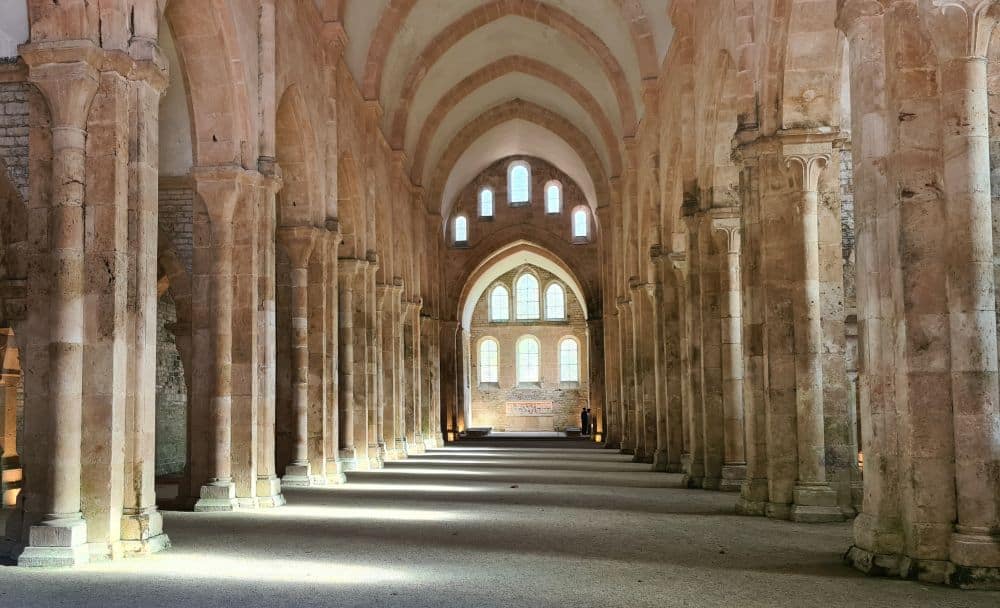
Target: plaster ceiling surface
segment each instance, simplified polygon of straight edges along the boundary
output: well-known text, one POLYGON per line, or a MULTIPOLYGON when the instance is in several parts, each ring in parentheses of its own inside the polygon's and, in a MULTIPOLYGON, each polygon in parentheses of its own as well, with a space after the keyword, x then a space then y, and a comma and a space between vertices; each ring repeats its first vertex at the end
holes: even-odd
MULTIPOLYGON (((406 76, 416 59, 436 36, 450 24, 464 15, 487 2, 480 0, 419 0, 398 33, 386 58, 380 98, 386 109, 395 104, 406 76)), ((634 97, 640 99, 641 78, 637 56, 628 25, 613 0, 546 0, 545 4, 562 11, 595 33, 607 46, 623 70, 634 97)), ((556 33, 556 29, 531 21, 540 27, 530 37, 521 37, 522 52, 541 51, 551 61, 559 58, 567 51, 563 48, 570 39, 566 37, 558 41, 546 36, 544 32, 556 33)), ((439 59, 443 71, 452 74, 457 82, 469 72, 463 55, 450 53, 439 59)), ((501 30, 509 35, 516 33, 523 27, 523 22, 501 18, 504 24, 501 30)), ((490 44, 498 40, 496 36, 478 42, 487 45, 485 51, 493 50, 490 44)), ((489 28, 495 23, 486 23, 481 29, 489 28)), ((602 74, 594 58, 597 73, 602 74)), ((497 51, 493 53, 494 59, 500 56, 497 51)))
POLYGON ((662 63, 667 53, 674 34, 674 30, 669 19, 669 8, 670 0, 639 0, 644 10, 645 15, 650 25, 650 29, 653 36, 658 60, 662 63))
MULTIPOLYGON (((578 128, 588 137, 601 160, 607 175, 611 175, 608 152, 597 126, 584 109, 557 86, 533 76, 517 73, 512 73, 494 81, 471 94, 456 106, 441 123, 425 152, 427 156, 423 167, 422 184, 428 184, 440 158, 445 154, 455 136, 463 127, 490 108, 514 99, 511 92, 517 92, 517 97, 562 115, 578 128)), ((408 156, 413 159, 413 148, 408 148, 408 156)))
MULTIPOLYGON (((427 71, 411 107, 409 122, 420 124, 438 99, 468 75, 508 55, 522 55, 539 60, 579 80, 597 100, 616 126, 616 132, 620 133, 621 126, 619 107, 611 85, 605 77, 599 63, 587 50, 563 34, 530 20, 514 16, 503 18, 487 25, 466 37, 444 54, 438 62, 427 71), (551 52, 558 47, 559 53, 551 52)), ((395 101, 384 104, 386 125, 391 125, 395 111, 399 106, 395 101)), ((516 95, 522 91, 514 90, 512 94, 516 95)))
POLYGON ((160 175, 179 176, 188 174, 193 164, 192 128, 190 118, 187 94, 175 44, 170 28, 165 20, 160 23, 160 49, 169 62, 169 85, 160 101, 159 156, 160 175))
POLYGON ((501 124, 486 132, 463 152, 450 172, 442 190, 442 218, 448 218, 454 206, 455 200, 462 189, 475 177, 497 160, 508 156, 519 155, 532 156, 545 159, 575 181, 580 188, 591 207, 596 209, 598 205, 595 183, 584 162, 575 149, 556 134, 536 124, 519 119, 515 119, 501 124))

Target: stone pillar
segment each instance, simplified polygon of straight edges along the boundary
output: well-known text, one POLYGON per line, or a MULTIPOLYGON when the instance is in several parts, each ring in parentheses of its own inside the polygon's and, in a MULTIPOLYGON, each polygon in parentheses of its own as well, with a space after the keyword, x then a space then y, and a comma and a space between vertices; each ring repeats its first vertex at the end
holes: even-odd
POLYGON ((339 355, 340 347, 340 318, 339 298, 340 284, 339 261, 339 248, 342 241, 339 224, 337 220, 327 220, 325 224, 328 266, 327 281, 324 289, 327 307, 326 356, 324 360, 324 367, 328 380, 324 388, 327 404, 325 435, 326 471, 326 481, 332 485, 346 482, 343 465, 341 461, 341 415, 339 355))
POLYGON ((308 337, 308 289, 309 285, 308 270, 309 260, 315 244, 316 231, 311 227, 280 227, 277 232, 278 241, 287 252, 291 269, 291 302, 292 328, 291 345, 292 361, 291 365, 292 381, 293 460, 286 468, 282 481, 283 486, 311 486, 311 471, 308 448, 309 370, 308 337))
POLYGON ((682 462, 684 426, 683 422, 682 339, 680 324, 682 302, 670 256, 660 251, 655 261, 661 281, 658 330, 662 346, 660 351, 662 364, 658 367, 663 375, 662 385, 658 390, 661 399, 666 437, 666 472, 675 473, 682 472, 682 462))
POLYGON ((764 308, 761 248, 760 176, 756 145, 744 144, 737 151, 741 164, 740 191, 741 195, 742 225, 740 236, 740 255, 743 304, 741 336, 744 361, 743 398, 745 433, 746 472, 737 509, 740 514, 764 516, 768 502, 767 463, 767 423, 766 419, 764 346, 763 335, 764 308))
POLYGON ((396 459, 405 459, 408 453, 404 409, 405 411, 405 384, 406 366, 403 359, 403 327, 404 305, 402 299, 404 288, 403 279, 395 276, 391 292, 391 307, 388 312, 389 318, 388 326, 391 330, 390 339, 390 348, 385 351, 391 355, 391 366, 387 366, 388 377, 392 379, 392 399, 390 400, 392 417, 392 428, 389 434, 393 454, 396 459))
POLYGON ((30 78, 45 98, 50 109, 52 153, 52 189, 49 208, 48 260, 51 270, 48 307, 48 395, 38 404, 44 407, 47 426, 36 431, 37 453, 47 456, 46 467, 32 467, 32 494, 26 508, 31 526, 27 545, 19 558, 19 566, 69 566, 88 562, 87 525, 81 510, 81 466, 83 366, 84 214, 86 139, 87 118, 98 87, 97 50, 88 43, 80 43, 73 48, 51 48, 41 45, 22 46, 22 54, 30 67, 30 78))
POLYGON ((682 421, 684 426, 682 454, 682 469, 685 478, 684 485, 693 488, 701 487, 705 474, 701 435, 701 415, 697 405, 700 382, 699 368, 694 363, 700 359, 696 352, 695 340, 697 323, 695 319, 700 318, 695 291, 692 287, 692 280, 687 254, 681 253, 673 253, 671 259, 677 283, 679 285, 678 296, 680 313, 681 357, 681 391, 683 402, 683 412, 682 421))
MULTIPOLYGON (((129 178, 129 257, 134 269, 129 287, 128 301, 134 305, 134 320, 130 327, 129 385, 131 394, 126 403, 125 463, 123 486, 123 507, 120 533, 124 551, 133 554, 149 555, 169 547, 169 539, 163 532, 163 521, 156 504, 155 482, 156 356, 158 255, 156 243, 158 236, 159 101, 168 81, 165 72, 156 66, 155 61, 159 53, 155 46, 155 34, 139 30, 132 51, 143 57, 138 72, 144 76, 129 82, 131 108, 129 113, 130 147, 129 178), (137 37, 144 33, 153 35, 148 38, 137 37)), ((148 19, 137 19, 136 26, 149 25, 148 19)))
POLYGON ((634 423, 632 415, 633 399, 633 394, 631 377, 630 356, 631 339, 629 330, 631 323, 627 298, 619 297, 617 301, 619 328, 618 334, 619 344, 618 352, 620 360, 620 388, 621 402, 619 407, 621 439, 620 451, 624 454, 635 454, 634 423))
POLYGON ((645 285, 637 280, 630 285, 632 292, 632 331, 634 354, 634 375, 636 391, 636 418, 638 423, 637 432, 641 440, 637 449, 636 460, 653 465, 657 442, 657 415, 655 405, 655 374, 654 351, 657 346, 655 340, 648 340, 648 336, 653 335, 653 327, 651 323, 652 309, 645 285))
MULTIPOLYGON (((942 171, 948 241, 946 282, 950 354, 950 367, 957 522, 950 538, 950 561, 962 568, 991 568, 994 583, 1000 578, 1000 436, 1000 398, 998 392, 997 317, 991 190, 989 135, 991 114, 987 94, 987 54, 1000 14, 1000 3, 996 0, 952 0, 948 2, 923 2, 920 13, 937 50, 941 118, 944 122, 942 171)), ((926 440, 944 428, 914 411, 914 423, 928 432, 926 440)))
POLYGON ((263 177, 260 184, 257 230, 258 234, 258 353, 258 377, 257 486, 256 490, 258 506, 265 508, 282 506, 286 503, 277 474, 275 458, 276 406, 276 287, 275 264, 276 222, 276 196, 282 185, 279 169, 270 162, 264 162, 260 168, 263 177))
MULTIPOLYGON (((668 436, 666 402, 666 375, 664 367, 663 344, 664 335, 661 316, 662 304, 661 284, 657 283, 648 283, 644 286, 648 300, 650 316, 647 331, 643 334, 651 337, 653 352, 653 368, 654 400, 652 404, 655 411, 656 447, 653 456, 652 470, 665 472, 668 468, 668 436)), ((659 247, 650 253, 654 263, 659 257, 659 247)))
POLYGON ((696 296, 699 308, 699 330, 694 334, 695 344, 701 364, 694 368, 700 390, 695 393, 695 404, 700 416, 700 439, 704 457, 705 476, 702 485, 704 489, 721 490, 725 440, 722 372, 722 330, 720 314, 721 306, 720 257, 716 242, 713 237, 712 220, 718 213, 729 213, 726 209, 712 208, 693 212, 688 219, 690 230, 690 258, 692 265, 693 285, 697 285, 696 296))
POLYGON ((739 491, 746 476, 746 466, 743 391, 742 304, 742 284, 740 272, 740 257, 741 239, 739 214, 734 210, 733 214, 726 217, 719 215, 713 218, 712 229, 721 237, 725 258, 723 276, 723 296, 720 304, 722 327, 722 369, 724 424, 724 459, 721 489, 727 491, 739 491))
POLYGON ((457 344, 458 340, 457 335, 460 324, 456 321, 443 320, 439 322, 440 330, 441 390, 442 413, 444 417, 443 426, 447 434, 445 438, 449 443, 457 439, 458 428, 459 380, 459 368, 457 344))
POLYGON ((616 307, 609 301, 605 308, 605 319, 604 328, 606 397, 604 423, 605 423, 604 447, 608 449, 620 449, 622 438, 621 431, 619 394, 621 383, 620 376, 621 372, 619 352, 620 333, 619 328, 619 315, 616 307))
POLYGON ((18 388, 21 380, 18 351, 11 329, 0 329, 0 509, 9 509, 15 507, 18 495, 20 491, 22 474, 17 446, 18 388))
POLYGON ((327 296, 330 282, 328 268, 328 233, 326 228, 313 228, 315 237, 308 263, 308 290, 307 294, 308 310, 307 332, 308 372, 307 423, 307 450, 309 463, 310 483, 314 485, 325 485, 327 478, 326 466, 328 458, 328 430, 329 404, 327 400, 327 390, 330 383, 330 372, 327 368, 328 354, 326 350, 329 315, 327 296))
POLYGON ((423 398, 423 364, 424 358, 422 344, 421 312, 422 302, 418 299, 406 302, 406 337, 403 361, 406 367, 410 389, 407 396, 406 417, 407 445, 410 454, 423 454, 426 450, 424 427, 424 414, 422 410, 423 398))
POLYGON ((356 396, 355 375, 355 333, 354 329, 355 313, 354 293, 356 276, 359 272, 360 261, 353 259, 341 259, 338 264, 339 284, 339 359, 338 363, 340 379, 339 385, 340 425, 340 458, 342 466, 345 471, 357 470, 358 466, 355 438, 356 396))
POLYGON ((194 506, 195 511, 232 511, 237 504, 232 472, 233 260, 234 233, 233 224, 235 209, 246 189, 246 182, 253 176, 240 167, 225 166, 221 167, 200 167, 193 170, 196 191, 205 215, 195 218, 194 283, 196 293, 202 293, 195 305, 195 356, 193 380, 196 398, 190 412, 203 428, 199 458, 204 458, 195 479, 202 482, 199 499, 194 506))
POLYGON ((832 160, 825 147, 812 144, 784 145, 786 164, 801 187, 800 200, 797 206, 800 212, 803 273, 797 300, 796 342, 795 346, 797 463, 798 475, 793 494, 791 517, 794 521, 818 522, 843 520, 843 516, 838 506, 836 493, 827 481, 826 470, 826 444, 824 420, 824 379, 822 355, 824 343, 820 277, 819 195, 818 188, 821 173, 832 160))
POLYGON ((386 440, 386 411, 389 411, 389 432, 395 432, 392 417, 394 405, 392 401, 393 395, 392 358, 392 329, 386 325, 391 325, 391 285, 377 284, 375 288, 375 315, 373 319, 375 335, 375 397, 374 401, 377 444, 376 448, 378 457, 381 462, 395 459, 395 452, 390 453, 386 440))

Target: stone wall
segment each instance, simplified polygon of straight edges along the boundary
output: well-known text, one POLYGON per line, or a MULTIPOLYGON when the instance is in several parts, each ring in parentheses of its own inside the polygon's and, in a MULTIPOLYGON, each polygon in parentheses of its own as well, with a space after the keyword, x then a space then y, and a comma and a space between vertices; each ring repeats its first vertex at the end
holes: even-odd
POLYGON ((25 201, 28 197, 28 123, 29 117, 28 100, 30 85, 24 82, 0 82, 0 159, 5 166, 12 183, 25 201))
POLYGON ((590 393, 587 324, 582 306, 571 290, 551 273, 533 266, 527 266, 508 272, 490 286, 475 307, 470 333, 472 417, 472 426, 479 427, 491 426, 498 431, 507 431, 509 422, 506 415, 506 402, 511 401, 552 401, 554 406, 553 428, 560 431, 569 426, 580 426, 580 410, 590 403, 590 393), (525 268, 530 269, 539 278, 542 312, 544 318, 544 292, 551 282, 558 282, 563 286, 566 296, 566 321, 515 321, 515 294, 514 283, 525 268), (535 336, 540 344, 541 381, 539 387, 519 388, 516 379, 516 345, 519 338, 528 335, 535 336), (580 347, 579 383, 562 383, 559 379, 559 343, 566 336, 575 337, 580 347), (499 381, 497 385, 482 385, 479 381, 479 344, 486 337, 496 339, 499 344, 499 381), (504 284, 511 294, 510 322, 489 322, 489 298, 494 286, 504 284))
POLYGON ((182 473, 186 464, 187 436, 187 398, 183 365, 176 344, 176 339, 171 327, 176 321, 176 310, 169 292, 159 298, 157 312, 156 403, 156 475, 172 475, 182 473))
POLYGON ((192 266, 193 244, 192 222, 194 193, 190 186, 170 183, 174 180, 161 180, 159 195, 159 226, 161 233, 169 237, 173 248, 179 257, 184 263, 186 269, 190 274, 192 266))
POLYGON ((855 240, 854 190, 853 173, 853 154, 849 141, 841 148, 840 159, 840 174, 841 226, 842 230, 845 307, 849 314, 853 314, 856 309, 856 292, 855 283, 856 273, 855 240))

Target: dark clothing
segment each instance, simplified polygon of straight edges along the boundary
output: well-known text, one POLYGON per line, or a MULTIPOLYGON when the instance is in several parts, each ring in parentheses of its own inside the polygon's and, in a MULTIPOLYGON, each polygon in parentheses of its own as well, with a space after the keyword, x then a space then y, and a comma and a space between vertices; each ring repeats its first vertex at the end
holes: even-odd
POLYGON ((581 413, 581 435, 589 435, 590 419, 590 412, 584 409, 581 413))

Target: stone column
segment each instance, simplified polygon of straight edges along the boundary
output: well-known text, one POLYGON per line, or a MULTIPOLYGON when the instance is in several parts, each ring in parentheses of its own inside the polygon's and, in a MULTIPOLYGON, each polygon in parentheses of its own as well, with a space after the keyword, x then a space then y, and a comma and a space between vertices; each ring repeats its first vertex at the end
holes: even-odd
MULTIPOLYGON (((653 405, 655 410, 656 448, 653 457, 653 470, 666 472, 668 465, 668 435, 666 405, 666 376, 664 367, 663 346, 664 335, 661 317, 662 300, 660 283, 646 283, 645 288, 650 314, 649 325, 644 335, 651 337, 653 352, 653 366, 654 400, 653 405)), ((659 247, 650 253, 655 263, 659 256, 659 247)))
POLYGON ((690 258, 692 266, 692 285, 697 286, 695 292, 698 308, 698 331, 693 334, 697 353, 698 365, 694 368, 698 389, 695 393, 695 402, 699 418, 701 448, 704 454, 704 467, 705 473, 702 488, 712 490, 721 490, 724 461, 724 417, 722 371, 722 331, 720 315, 720 257, 712 231, 712 220, 716 214, 728 212, 717 208, 694 211, 688 218, 690 229, 690 258))
POLYGON ((682 469, 685 478, 684 486, 694 488, 701 488, 705 476, 704 453, 701 447, 701 416, 697 403, 700 392, 695 388, 701 384, 696 379, 699 375, 698 367, 693 363, 698 360, 695 351, 696 319, 699 315, 699 307, 691 285, 690 268, 686 253, 673 253, 671 259, 677 283, 680 287, 678 297, 680 311, 681 361, 682 376, 681 381, 681 389, 683 404, 683 412, 682 421, 684 426, 682 454, 682 469))
POLYGON ((392 442, 392 451, 396 459, 405 459, 408 452, 404 411, 405 407, 405 373, 406 368, 403 358, 403 321, 404 311, 402 298, 404 290, 403 278, 394 277, 391 295, 391 308, 389 312, 389 326, 391 330, 391 339, 390 348, 387 352, 391 354, 391 366, 387 366, 389 375, 392 380, 392 390, 393 396, 390 401, 392 416, 392 430, 389 434, 392 442))
POLYGON ((271 162, 263 162, 260 168, 263 177, 260 184, 258 218, 258 316, 258 415, 257 492, 258 506, 266 508, 282 506, 286 503, 277 474, 275 458, 276 372, 276 286, 275 263, 276 221, 276 196, 282 185, 279 169, 271 162))
POLYGON ((280 227, 277 232, 278 241, 287 252, 291 268, 291 302, 292 328, 291 345, 292 361, 291 365, 292 383, 292 416, 294 425, 292 462, 287 466, 282 481, 283 486, 308 486, 312 483, 308 449, 308 394, 309 372, 308 335, 308 289, 309 285, 308 264, 315 242, 316 232, 311 226, 280 227))
POLYGON ((21 380, 18 351, 11 329, 0 329, 0 509, 11 508, 15 506, 20 489, 22 472, 17 447, 18 388, 21 380))
POLYGON ((327 336, 329 316, 327 297, 329 283, 328 260, 328 231, 316 226, 314 244, 308 260, 308 290, 307 294, 308 310, 307 333, 308 371, 307 424, 307 447, 311 485, 325 484, 327 479, 326 463, 328 458, 333 455, 328 453, 328 410, 327 391, 330 380, 330 372, 327 368, 327 336))
POLYGON ((629 349, 631 342, 629 335, 629 327, 631 322, 628 312, 628 299, 620 296, 617 301, 619 327, 618 336, 619 343, 620 375, 619 374, 621 400, 619 408, 620 415, 619 417, 621 437, 620 451, 624 454, 635 454, 635 448, 633 422, 631 414, 631 409, 633 404, 629 360, 629 349))
POLYGON ((51 114, 52 180, 48 229, 48 262, 51 268, 48 309, 49 350, 47 399, 38 403, 45 406, 48 426, 37 431, 38 453, 47 455, 47 467, 37 467, 39 478, 32 480, 32 495, 26 508, 30 521, 42 520, 31 526, 27 545, 18 560, 20 566, 70 566, 88 562, 87 525, 81 510, 81 467, 83 365, 84 213, 86 138, 87 117, 98 86, 98 50, 88 43, 80 43, 73 48, 30 44, 20 51, 30 67, 30 78, 45 98, 51 114))
POLYGON ((784 145, 786 165, 793 174, 801 188, 798 206, 801 221, 803 274, 796 309, 798 310, 796 327, 802 334, 796 337, 796 423, 798 455, 798 477, 793 493, 791 517, 794 521, 818 522, 843 520, 843 516, 838 506, 836 493, 826 479, 826 448, 824 418, 823 338, 821 292, 820 288, 819 199, 818 187, 821 174, 830 162, 831 158, 826 146, 811 144, 784 145))
POLYGON ((391 440, 395 430, 393 422, 393 379, 392 375, 393 364, 391 314, 392 304, 391 285, 377 284, 375 288, 376 313, 374 319, 376 335, 375 344, 376 353, 375 376, 376 396, 374 405, 376 412, 376 428, 378 457, 383 462, 395 459, 395 453, 386 442, 387 431, 391 440), (387 409, 389 429, 386 428, 387 409))
POLYGON ((682 473, 683 427, 682 337, 680 328, 681 310, 681 296, 669 255, 660 252, 655 263, 660 267, 658 273, 661 278, 661 305, 658 314, 658 329, 662 345, 661 351, 662 363, 660 368, 663 375, 662 386, 658 389, 661 396, 666 437, 666 472, 675 473, 682 473))
POLYGON ((440 330, 441 392, 443 423, 446 433, 445 441, 449 443, 457 439, 458 427, 458 415, 457 417, 459 386, 458 355, 456 346, 458 342, 457 333, 460 324, 456 321, 443 320, 439 322, 440 330))
POLYGON ((605 423, 604 448, 609 449, 621 449, 620 401, 617 397, 621 386, 620 376, 621 372, 619 352, 618 354, 620 337, 618 311, 610 300, 605 307, 605 321, 604 325, 605 339, 605 364, 606 386, 605 423))
POLYGON ((383 433, 383 394, 381 388, 381 325, 379 313, 378 287, 375 281, 379 264, 377 254, 370 252, 364 271, 363 285, 366 295, 364 302, 365 308, 362 325, 366 346, 366 377, 367 387, 366 396, 369 469, 379 469, 383 467, 385 452, 383 433))
POLYGON ((340 335, 339 340, 339 359, 338 363, 340 376, 339 389, 340 415, 340 457, 343 469, 347 471, 356 470, 358 465, 355 438, 355 366, 354 331, 355 309, 354 298, 355 280, 359 270, 360 261, 353 259, 341 259, 338 266, 339 282, 339 298, 338 302, 340 335))
MULTIPOLYGON (((169 547, 169 539, 163 532, 163 521, 156 504, 155 481, 156 375, 157 289, 158 270, 157 255, 158 222, 159 106, 161 95, 167 84, 166 69, 155 65, 160 52, 155 45, 155 31, 150 38, 138 37, 145 32, 138 31, 133 43, 133 53, 141 57, 136 70, 143 77, 130 81, 130 118, 129 201, 130 237, 128 247, 134 270, 128 300, 134 304, 134 320, 130 327, 130 365, 128 382, 131 388, 131 398, 127 401, 123 507, 120 533, 124 550, 131 554, 149 555, 169 547)), ((138 19, 137 25, 149 25, 149 19, 138 19)))
MULTIPOLYGON (((957 521, 950 540, 950 561, 964 568, 1000 568, 1000 400, 998 396, 997 307, 993 256, 994 252, 989 149, 990 111, 987 93, 988 51, 1000 13, 998 0, 955 0, 931 2, 922 1, 921 15, 937 50, 941 117, 943 121, 943 182, 948 240, 946 283, 950 350, 950 366, 957 521)), ((914 414, 914 422, 929 433, 943 428, 914 414)))
POLYGON ((200 392, 206 401, 197 408, 203 417, 204 431, 202 446, 205 457, 204 482, 200 490, 200 498, 193 507, 197 511, 227 511, 236 508, 235 487, 232 476, 232 375, 233 353, 233 282, 234 212, 252 175, 238 166, 196 168, 192 171, 196 191, 206 213, 207 224, 197 228, 207 240, 200 247, 196 236, 195 263, 196 283, 206 288, 203 308, 195 314, 200 320, 198 342, 209 349, 196 359, 195 367, 204 366, 208 373, 199 374, 204 387, 200 392))
POLYGON ((746 476, 745 432, 744 425, 743 390, 742 307, 742 285, 740 273, 740 250, 741 244, 740 219, 735 209, 732 215, 724 217, 718 215, 713 219, 712 228, 720 236, 725 254, 723 289, 723 297, 721 302, 722 338, 722 371, 724 418, 724 460, 721 489, 727 491, 739 491, 746 476))
POLYGON ((654 351, 657 346, 655 340, 649 340, 648 336, 653 335, 653 327, 651 323, 652 311, 645 284, 637 280, 631 284, 633 320, 634 374, 636 393, 636 411, 638 424, 637 431, 641 439, 641 451, 637 449, 636 460, 653 465, 657 442, 657 415, 655 405, 655 384, 654 351))
POLYGON ((339 249, 342 239, 338 220, 329 219, 325 223, 328 270, 328 279, 325 286, 325 296, 327 303, 326 355, 324 365, 328 381, 324 387, 327 403, 325 438, 326 466, 326 481, 332 485, 346 482, 343 465, 341 461, 341 412, 339 354, 340 348, 340 318, 339 297, 340 285, 339 262, 339 249))
POLYGON ((424 427, 424 415, 422 411, 423 397, 423 364, 424 358, 422 344, 421 312, 422 302, 419 298, 406 302, 407 329, 404 356, 404 362, 407 366, 408 382, 410 386, 407 401, 406 412, 407 446, 410 454, 423 454, 426 450, 424 427))

